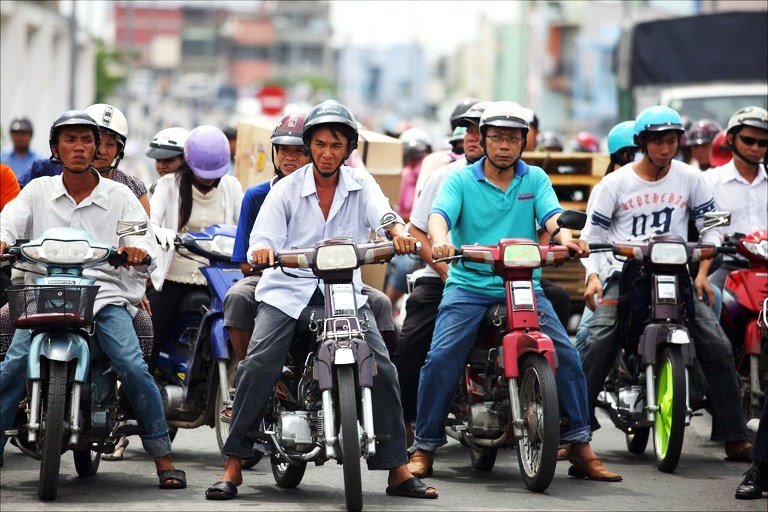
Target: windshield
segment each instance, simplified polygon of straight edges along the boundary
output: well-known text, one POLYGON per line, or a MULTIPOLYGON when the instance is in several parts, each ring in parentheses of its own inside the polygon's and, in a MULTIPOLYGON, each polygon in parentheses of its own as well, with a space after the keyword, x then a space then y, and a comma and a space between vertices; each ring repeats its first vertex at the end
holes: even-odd
POLYGON ((688 98, 677 98, 670 101, 669 106, 674 109, 683 117, 691 120, 706 119, 711 119, 716 121, 724 128, 726 127, 729 119, 736 111, 745 106, 759 106, 766 109, 768 102, 768 97, 757 94, 756 95, 724 96, 719 96, 688 98))

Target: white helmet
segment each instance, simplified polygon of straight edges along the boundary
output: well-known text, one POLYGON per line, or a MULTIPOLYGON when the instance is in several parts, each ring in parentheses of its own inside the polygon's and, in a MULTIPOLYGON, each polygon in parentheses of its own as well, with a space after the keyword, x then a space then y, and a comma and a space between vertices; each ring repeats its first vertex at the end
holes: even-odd
POLYGON ((160 160, 170 158, 177 156, 183 156, 184 146, 189 135, 189 130, 176 126, 174 127, 166 128, 158 132, 146 150, 145 155, 156 160, 160 160))
POLYGON ((108 104, 93 104, 85 109, 86 113, 95 120, 98 125, 100 130, 104 130, 113 133, 116 137, 120 145, 120 149, 117 155, 108 168, 100 169, 101 172, 105 172, 110 169, 117 168, 119 162, 124 156, 124 151, 126 143, 128 131, 128 126, 126 117, 118 108, 108 104))

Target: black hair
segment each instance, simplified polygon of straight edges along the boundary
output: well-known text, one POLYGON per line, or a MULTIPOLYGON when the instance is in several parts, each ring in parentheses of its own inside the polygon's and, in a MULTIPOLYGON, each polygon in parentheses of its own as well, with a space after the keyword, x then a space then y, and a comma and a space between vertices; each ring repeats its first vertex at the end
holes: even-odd
POLYGON ((190 218, 193 202, 192 198, 193 174, 191 169, 185 161, 176 172, 176 178, 179 188, 179 221, 177 229, 179 232, 186 225, 190 218))

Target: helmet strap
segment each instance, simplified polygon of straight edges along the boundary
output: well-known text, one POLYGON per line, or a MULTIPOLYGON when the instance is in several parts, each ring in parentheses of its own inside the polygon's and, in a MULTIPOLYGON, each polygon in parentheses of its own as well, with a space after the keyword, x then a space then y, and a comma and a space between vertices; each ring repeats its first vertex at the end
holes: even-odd
POLYGON ((754 161, 747 158, 736 148, 736 143, 731 146, 732 153, 736 154, 736 155, 750 165, 754 166, 758 166, 761 162, 762 161, 754 161))

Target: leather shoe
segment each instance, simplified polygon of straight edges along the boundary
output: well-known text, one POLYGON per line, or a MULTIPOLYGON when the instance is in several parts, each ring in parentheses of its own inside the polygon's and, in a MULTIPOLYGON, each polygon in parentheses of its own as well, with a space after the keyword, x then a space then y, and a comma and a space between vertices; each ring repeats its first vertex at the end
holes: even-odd
POLYGON ((737 488, 735 495, 736 499, 750 500, 762 498, 762 493, 764 485, 761 480, 761 476, 759 470, 751 466, 744 474, 745 478, 737 488))
POLYGON ((421 478, 430 477, 433 473, 433 459, 432 452, 427 452, 422 450, 418 450, 410 455, 410 460, 407 466, 408 470, 416 477, 421 478))
POLYGON ((618 482, 623 480, 622 476, 612 472, 607 469, 599 458, 593 458, 579 463, 575 463, 569 468, 568 472, 569 476, 597 481, 614 482, 618 482))

